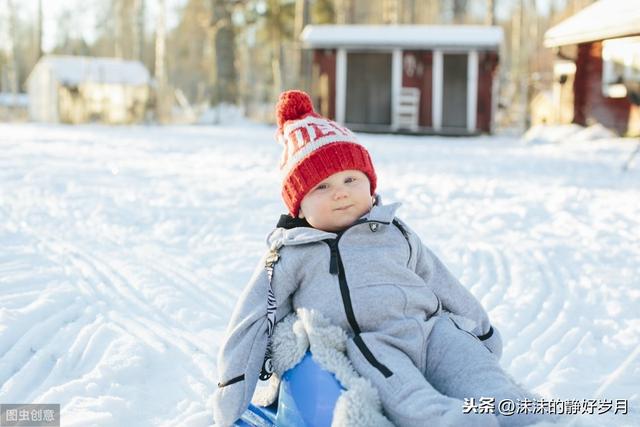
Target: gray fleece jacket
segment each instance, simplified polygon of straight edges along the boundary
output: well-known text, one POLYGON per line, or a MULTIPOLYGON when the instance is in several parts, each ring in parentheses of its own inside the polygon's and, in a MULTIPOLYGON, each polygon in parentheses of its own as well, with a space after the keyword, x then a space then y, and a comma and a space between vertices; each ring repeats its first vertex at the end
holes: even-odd
MULTIPOLYGON (((272 286, 277 304, 276 319, 282 319, 298 307, 319 311, 334 324, 343 328, 348 333, 347 353, 356 370, 379 387, 391 386, 398 389, 398 394, 410 398, 412 390, 404 390, 393 370, 403 370, 403 363, 412 364, 411 370, 425 371, 427 341, 436 316, 447 313, 463 329, 478 337, 492 353, 499 358, 503 347, 498 331, 491 326, 486 312, 476 298, 458 282, 440 261, 405 223, 394 216, 399 204, 382 205, 379 198, 370 212, 340 233, 326 232, 306 226, 296 226, 301 220, 292 220, 273 230, 267 238, 268 248, 279 248, 280 259, 274 268, 272 286)), ((219 384, 213 399, 215 425, 225 426, 232 425, 248 406, 257 383, 267 344, 267 322, 266 317, 268 280, 262 258, 249 283, 243 291, 231 317, 218 357, 219 384)))

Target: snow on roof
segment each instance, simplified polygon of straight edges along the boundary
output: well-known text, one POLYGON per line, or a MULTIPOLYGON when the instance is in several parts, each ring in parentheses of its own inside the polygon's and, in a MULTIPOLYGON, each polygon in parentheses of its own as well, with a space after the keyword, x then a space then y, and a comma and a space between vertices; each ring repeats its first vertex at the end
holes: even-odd
POLYGON ((143 85, 149 83, 150 79, 149 72, 141 62, 124 60, 116 58, 76 56, 65 56, 49 55, 42 58, 36 66, 45 66, 51 69, 56 79, 64 84, 71 85, 76 85, 83 82, 92 82, 114 84, 143 85))
POLYGON ((501 27, 473 26, 437 26, 415 25, 308 25, 300 36, 306 47, 319 48, 352 47, 368 48, 377 47, 434 48, 458 47, 473 48, 477 47, 488 48, 498 48, 503 38, 503 33, 501 27))
POLYGON ((640 0, 600 0, 587 7, 548 30, 545 34, 544 46, 549 47, 554 47, 640 34, 640 0))

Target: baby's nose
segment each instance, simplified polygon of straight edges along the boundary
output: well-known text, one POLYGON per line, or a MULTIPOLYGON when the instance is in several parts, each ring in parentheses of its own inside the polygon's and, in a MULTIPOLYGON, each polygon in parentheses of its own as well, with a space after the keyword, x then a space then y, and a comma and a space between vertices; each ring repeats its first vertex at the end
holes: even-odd
POLYGON ((336 188, 334 195, 335 198, 342 198, 348 195, 348 193, 346 189, 341 187, 340 188, 336 188))

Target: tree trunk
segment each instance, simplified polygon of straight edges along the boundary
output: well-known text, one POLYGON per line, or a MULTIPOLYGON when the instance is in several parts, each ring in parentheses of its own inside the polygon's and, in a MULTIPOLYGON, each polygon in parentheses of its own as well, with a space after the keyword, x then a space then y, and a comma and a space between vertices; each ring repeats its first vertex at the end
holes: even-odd
POLYGON ((165 57, 165 23, 166 11, 165 0, 158 0, 158 12, 156 25, 155 64, 155 77, 157 85, 156 92, 156 108, 157 120, 161 123, 166 123, 169 118, 169 106, 167 92, 166 66, 165 57))
POLYGON ((8 42, 8 51, 7 49, 8 56, 7 60, 8 68, 9 85, 11 93, 15 94, 19 92, 18 82, 19 82, 18 73, 19 75, 17 56, 17 51, 16 38, 17 32, 15 7, 12 0, 7 0, 7 5, 9 17, 8 42))
POLYGON ((144 18, 145 8, 145 4, 144 0, 136 0, 134 9, 136 18, 134 26, 134 46, 133 59, 138 60, 144 64, 144 56, 143 58, 145 35, 145 27, 144 18))
POLYGON ((453 22, 456 24, 464 24, 467 18, 467 0, 453 0, 453 22))
POLYGON ((42 0, 38 0, 38 12, 37 35, 37 45, 36 47, 37 51, 37 55, 36 62, 42 57, 43 53, 42 43, 43 35, 43 15, 42 0))
POLYGON ((237 75, 235 67, 235 36, 231 16, 230 6, 226 0, 212 0, 214 35, 214 40, 216 64, 216 73, 215 78, 216 90, 212 100, 212 104, 223 102, 234 104, 237 102, 237 75))
POLYGON ((349 24, 353 24, 353 9, 352 0, 336 0, 336 23, 342 25, 349 24))
POLYGON ((116 0, 113 2, 114 34, 113 40, 114 42, 114 56, 117 58, 124 58, 123 39, 123 30, 124 24, 122 20, 123 16, 123 12, 124 6, 122 0, 116 0))
POLYGON ((487 0, 487 13, 485 21, 486 25, 491 26, 492 26, 496 25, 495 14, 495 0, 487 0))
POLYGON ((297 0, 296 5, 294 41, 296 48, 296 59, 297 81, 296 86, 304 90, 310 91, 310 87, 311 83, 309 79, 312 71, 312 61, 311 52, 307 50, 303 50, 300 38, 301 34, 304 29, 310 22, 310 7, 309 0, 297 0))

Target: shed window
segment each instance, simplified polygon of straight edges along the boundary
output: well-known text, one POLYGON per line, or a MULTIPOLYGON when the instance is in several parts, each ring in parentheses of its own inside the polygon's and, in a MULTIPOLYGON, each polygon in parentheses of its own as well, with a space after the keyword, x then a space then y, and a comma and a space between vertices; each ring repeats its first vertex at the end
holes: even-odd
POLYGON ((602 91, 604 96, 615 98, 622 98, 627 96, 627 90, 625 84, 636 82, 640 82, 640 37, 629 37, 625 38, 613 39, 603 41, 602 56, 603 63, 602 82, 602 91))

